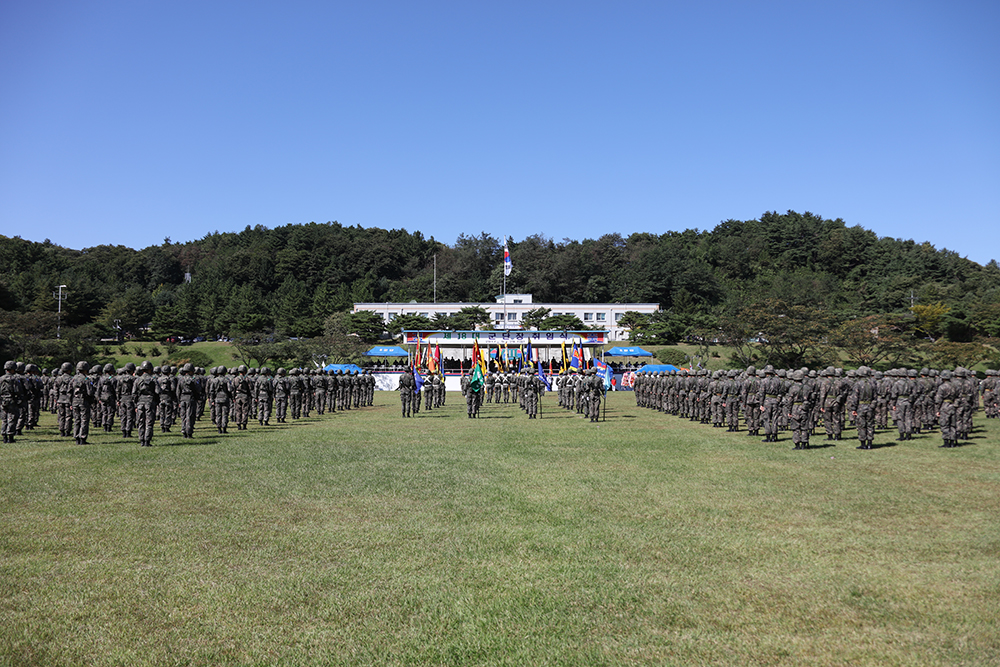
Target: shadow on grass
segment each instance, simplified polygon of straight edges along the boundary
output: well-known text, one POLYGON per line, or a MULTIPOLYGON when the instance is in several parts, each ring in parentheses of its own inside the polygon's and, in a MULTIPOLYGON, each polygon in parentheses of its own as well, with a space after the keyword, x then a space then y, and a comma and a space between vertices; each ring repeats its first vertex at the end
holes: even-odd
POLYGON ((891 442, 875 443, 873 441, 872 449, 877 449, 893 447, 897 446, 899 444, 895 441, 889 441, 891 442))

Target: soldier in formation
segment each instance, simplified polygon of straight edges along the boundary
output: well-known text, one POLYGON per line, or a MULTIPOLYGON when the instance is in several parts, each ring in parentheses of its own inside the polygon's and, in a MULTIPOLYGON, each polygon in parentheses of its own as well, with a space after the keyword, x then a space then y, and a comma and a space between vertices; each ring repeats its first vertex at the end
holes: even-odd
POLYGON ((182 438, 193 438, 198 406, 202 392, 202 388, 195 374, 193 364, 185 363, 181 370, 180 376, 177 381, 175 393, 176 403, 181 422, 182 438))
MULTIPOLYGON (((790 431, 796 449, 809 448, 809 435, 825 432, 827 441, 840 441, 850 418, 856 431, 859 449, 873 449, 877 431, 889 429, 890 419, 900 441, 911 441, 914 435, 940 427, 945 447, 955 447, 972 432, 972 418, 981 403, 988 418, 996 418, 999 386, 998 371, 989 371, 981 383, 965 368, 939 372, 934 369, 893 369, 879 374, 866 367, 846 371, 832 366, 816 372, 805 369, 788 371, 767 366, 761 370, 750 365, 745 371, 709 374, 703 371, 637 372, 634 386, 636 405, 720 427, 725 423, 729 431, 740 431, 740 417, 749 436, 764 432, 763 442, 778 442, 780 432, 790 431), (881 396, 886 410, 885 427, 880 427, 881 396)), ((557 379, 561 406, 571 409, 580 404, 573 400, 574 375, 564 373, 557 379)))

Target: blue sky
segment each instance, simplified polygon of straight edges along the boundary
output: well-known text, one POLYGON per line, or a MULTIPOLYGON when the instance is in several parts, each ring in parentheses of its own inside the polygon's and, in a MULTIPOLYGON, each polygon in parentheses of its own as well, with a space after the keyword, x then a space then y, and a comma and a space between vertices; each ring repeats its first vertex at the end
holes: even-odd
POLYGON ((755 219, 766 211, 809 211, 891 237, 927 241, 984 264, 1000 253, 1000 2, 457 2, 186 2, 32 0, 0 3, 0 234, 80 248, 108 243, 139 247, 261 225, 332 221, 365 227, 406 228, 452 245, 460 233, 583 239, 605 234, 714 228, 723 219, 755 219))

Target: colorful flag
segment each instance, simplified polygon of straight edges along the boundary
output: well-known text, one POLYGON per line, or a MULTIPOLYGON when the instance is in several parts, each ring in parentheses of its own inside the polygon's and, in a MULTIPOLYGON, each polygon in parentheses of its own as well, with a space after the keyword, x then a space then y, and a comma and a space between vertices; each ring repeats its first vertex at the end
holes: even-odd
POLYGON ((572 345, 570 367, 576 369, 580 370, 582 367, 582 358, 576 342, 574 341, 572 345))
POLYGON ((562 341, 562 350, 561 348, 562 356, 562 362, 561 371, 564 372, 568 370, 569 366, 569 361, 567 352, 565 344, 565 341, 562 341))
POLYGON ((512 265, 511 261, 509 248, 508 243, 508 238, 505 234, 503 250, 504 256, 504 277, 509 276, 512 270, 512 265))
POLYGON ((612 384, 612 379, 614 375, 613 371, 609 365, 602 361, 595 358, 593 361, 594 365, 598 370, 597 374, 603 378, 605 391, 609 390, 612 384))
POLYGON ((478 345, 478 338, 474 342, 472 358, 473 365, 480 368, 481 373, 485 375, 487 371, 486 361, 478 345))
POLYGON ((526 352, 527 356, 526 363, 530 364, 534 362, 532 347, 530 337, 528 340, 526 352))

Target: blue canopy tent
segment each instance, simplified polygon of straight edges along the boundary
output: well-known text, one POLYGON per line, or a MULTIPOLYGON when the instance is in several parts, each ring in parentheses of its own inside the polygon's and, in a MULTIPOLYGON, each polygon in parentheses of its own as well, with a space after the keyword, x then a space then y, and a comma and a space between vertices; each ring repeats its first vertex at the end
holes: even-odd
POLYGON ((677 371, 682 370, 677 367, 673 365, 669 364, 653 364, 651 365, 646 365, 639 369, 640 372, 649 372, 672 371, 677 371))
POLYGON ((341 371, 348 373, 356 372, 361 373, 362 369, 358 366, 354 364, 329 364, 323 368, 326 371, 341 371))
POLYGON ((408 352, 399 346, 376 346, 365 353, 365 356, 380 357, 409 357, 408 352))
POLYGON ((603 353, 607 356, 620 357, 630 356, 635 357, 652 357, 653 354, 639 347, 614 347, 603 353))

